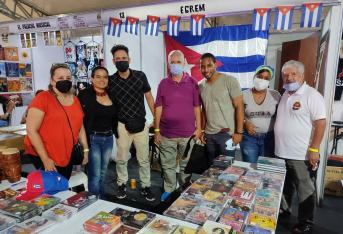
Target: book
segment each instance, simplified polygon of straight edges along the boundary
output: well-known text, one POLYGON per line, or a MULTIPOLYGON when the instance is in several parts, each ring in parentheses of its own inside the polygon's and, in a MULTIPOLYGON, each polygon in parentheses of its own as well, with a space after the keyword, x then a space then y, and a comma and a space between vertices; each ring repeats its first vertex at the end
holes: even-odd
POLYGON ((16 224, 16 219, 2 214, 0 214, 0 233, 3 230, 8 228, 16 224))
POLYGON ((61 202, 61 204, 67 205, 78 209, 78 211, 79 211, 87 207, 92 204, 96 201, 98 200, 98 198, 95 194, 85 191, 83 191, 61 202))
POLYGON ((173 232, 172 234, 197 234, 197 230, 195 229, 183 226, 178 226, 173 232))
POLYGON ((177 227, 177 225, 165 219, 161 218, 156 218, 153 220, 145 227, 138 232, 140 234, 169 234, 173 232, 177 227))
POLYGON ((199 231, 198 234, 210 234, 214 233, 229 234, 231 233, 231 227, 227 225, 219 223, 213 221, 207 220, 203 225, 199 231))
POLYGON ((76 213, 77 213, 78 209, 77 208, 61 204, 58 205, 48 210, 43 213, 43 216, 48 218, 52 220, 60 222, 68 219, 76 213))
POLYGON ((7 77, 19 77, 19 67, 18 63, 16 63, 6 62, 5 65, 6 73, 7 77))
POLYGON ((183 220, 185 219, 187 215, 198 203, 195 199, 186 197, 179 197, 164 213, 164 215, 175 218, 183 220))
POLYGON ((0 77, 6 77, 6 69, 5 62, 0 62, 0 77))
POLYGON ((16 47, 5 47, 4 50, 4 56, 5 60, 10 61, 18 61, 19 59, 18 48, 16 47))
POLYGON ((245 225, 244 232, 244 233, 251 234, 271 234, 273 233, 269 230, 264 229, 253 225, 245 225))
POLYGON ((274 231, 276 227, 276 219, 272 217, 261 215, 256 213, 252 213, 249 215, 248 224, 249 224, 260 227, 265 229, 272 230, 274 231))
POLYGON ((25 229, 27 229, 31 230, 31 233, 39 233, 45 230, 46 230, 55 224, 56 222, 45 217, 37 216, 34 217, 19 224, 17 225, 25 229))
POLYGON ((0 78, 0 92, 8 92, 8 89, 7 78, 0 78))
POLYGON ((32 79, 33 78, 19 78, 20 86, 20 90, 23 91, 31 91, 33 90, 32 79))
POLYGON ((125 225, 121 225, 111 234, 136 234, 139 230, 125 225))
POLYGON ((19 76, 22 77, 32 77, 32 71, 31 64, 27 63, 19 63, 19 76))
POLYGON ((120 223, 120 217, 103 211, 101 211, 91 218, 84 222, 83 226, 86 231, 97 233, 108 233, 114 230, 120 223))
POLYGON ((42 211, 44 211, 51 208, 52 207, 57 205, 62 200, 59 198, 55 197, 51 195, 45 194, 44 194, 40 196, 31 201, 31 203, 33 203, 37 205, 42 211))
POLYGON ((22 86, 20 81, 19 78, 8 78, 7 81, 7 86, 8 92, 17 92, 21 91, 21 88, 22 86))

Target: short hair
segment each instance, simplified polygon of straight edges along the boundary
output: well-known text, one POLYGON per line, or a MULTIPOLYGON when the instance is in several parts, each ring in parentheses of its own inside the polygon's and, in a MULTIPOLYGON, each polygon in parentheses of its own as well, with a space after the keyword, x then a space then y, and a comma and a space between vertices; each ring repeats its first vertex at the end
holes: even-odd
POLYGON ((210 53, 205 53, 201 56, 200 61, 206 58, 208 58, 212 60, 214 64, 215 62, 216 64, 216 59, 214 55, 210 53))
POLYGON ((118 50, 122 50, 124 51, 128 54, 126 55, 129 55, 129 51, 128 47, 124 46, 126 45, 119 44, 118 45, 114 45, 111 50, 112 56, 114 57, 115 52, 120 51, 118 50))
POLYGON ((107 74, 108 76, 109 73, 107 69, 108 68, 106 68, 102 66, 96 66, 96 67, 92 69, 91 74, 91 76, 93 79, 97 70, 104 70, 107 74))
POLYGON ((173 55, 179 55, 183 61, 184 62, 185 62, 185 58, 183 53, 181 52, 183 51, 177 50, 175 50, 171 51, 168 55, 168 64, 170 60, 173 55))
POLYGON ((302 62, 294 60, 290 60, 283 64, 281 71, 283 72, 286 68, 288 68, 292 67, 297 69, 297 71, 303 75, 304 75, 305 70, 304 65, 302 62))
POLYGON ((52 65, 50 69, 50 77, 52 78, 54 75, 56 70, 60 68, 68 69, 70 72, 70 68, 68 64, 64 63, 56 63, 52 64, 52 65))

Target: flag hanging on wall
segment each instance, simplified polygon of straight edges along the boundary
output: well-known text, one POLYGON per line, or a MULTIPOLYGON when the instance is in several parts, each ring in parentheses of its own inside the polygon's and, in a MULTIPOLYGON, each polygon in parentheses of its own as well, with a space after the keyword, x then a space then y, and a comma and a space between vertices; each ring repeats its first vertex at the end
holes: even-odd
POLYGON ((300 27, 305 28, 319 27, 320 26, 320 22, 322 10, 322 3, 304 3, 302 6, 302 11, 300 27))
POLYGON ((169 14, 167 21, 167 29, 168 35, 173 36, 178 36, 180 28, 181 18, 180 16, 170 16, 169 14))
POLYGON ((253 18, 253 30, 269 30, 270 16, 270 8, 256 8, 254 9, 253 18))
POLYGON ((110 17, 109 19, 107 33, 109 35, 120 37, 121 28, 122 24, 122 20, 117 18, 110 17), (112 30, 112 34, 111 32, 112 30))
POLYGON ((125 32, 132 34, 138 35, 139 23, 139 19, 134 17, 127 16, 126 19, 125 28, 125 32))
POLYGON ((147 18, 146 25, 146 29, 145 34, 148 35, 154 36, 158 36, 160 24, 160 17, 156 16, 154 16, 148 15, 147 18))
POLYGON ((205 28, 202 37, 192 37, 189 32, 180 32, 178 37, 172 37, 164 33, 167 57, 172 50, 181 50, 185 56, 185 71, 198 80, 203 79, 200 71, 200 59, 201 55, 207 52, 211 53, 217 58, 217 70, 222 73, 230 74, 237 78, 242 88, 248 88, 252 87, 254 74, 256 68, 264 63, 268 40, 268 30, 264 31, 257 31, 253 30, 251 25, 240 25, 236 26, 225 26, 221 27, 205 28))
POLYGON ((274 16, 274 29, 277 30, 291 30, 292 26, 292 22, 294 6, 278 6, 276 10, 276 12, 274 16))
POLYGON ((190 20, 190 30, 192 35, 195 36, 201 36, 203 33, 205 21, 205 15, 203 14, 193 14, 195 15, 191 15, 190 20))

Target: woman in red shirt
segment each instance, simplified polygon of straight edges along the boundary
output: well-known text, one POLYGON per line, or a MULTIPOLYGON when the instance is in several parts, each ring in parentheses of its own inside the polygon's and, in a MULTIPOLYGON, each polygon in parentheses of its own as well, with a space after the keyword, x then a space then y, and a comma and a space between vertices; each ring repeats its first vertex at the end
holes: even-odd
POLYGON ((85 130, 83 126, 83 112, 80 104, 77 98, 71 93, 72 81, 71 73, 67 64, 53 64, 50 70, 50 76, 51 74, 49 89, 38 94, 29 105, 26 125, 27 129, 27 135, 24 141, 25 151, 31 158, 33 163, 37 169, 44 169, 47 171, 57 171, 69 180, 73 166, 70 159, 74 141, 75 143, 79 140, 84 149, 84 159, 82 164, 88 163, 88 147, 85 130), (70 121, 70 126, 68 120, 70 121))

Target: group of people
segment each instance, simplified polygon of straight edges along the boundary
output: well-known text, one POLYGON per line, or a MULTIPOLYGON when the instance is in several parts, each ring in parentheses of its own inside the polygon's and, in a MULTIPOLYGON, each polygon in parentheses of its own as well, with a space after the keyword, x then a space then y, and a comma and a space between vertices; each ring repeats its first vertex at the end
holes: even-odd
POLYGON ((282 96, 276 91, 268 87, 274 75, 274 68, 264 65, 257 68, 253 81, 254 87, 242 92, 238 81, 234 77, 217 71, 216 57, 209 53, 203 54, 199 62, 201 72, 204 78, 199 83, 184 70, 185 60, 183 53, 177 50, 171 51, 168 56, 168 77, 162 79, 158 88, 155 102, 145 73, 130 68, 129 49, 123 45, 115 45, 111 51, 117 72, 110 76, 106 67, 94 67, 91 76, 92 86, 80 92, 76 98, 71 91, 72 85, 70 70, 66 64, 56 64, 51 67, 49 90, 39 93, 30 104, 26 121, 28 134, 25 140, 25 150, 37 168, 48 170, 56 170, 69 180, 73 167, 71 153, 76 141, 83 146, 84 155, 83 164, 88 164, 89 190, 103 197, 105 176, 113 145, 113 134, 116 138, 117 150, 116 164, 117 178, 117 199, 126 198, 126 187, 129 177, 127 169, 130 149, 132 142, 136 148, 141 186, 140 194, 148 201, 154 201, 155 197, 151 190, 149 151, 149 128, 145 118, 146 113, 144 99, 154 117, 154 133, 155 143, 159 145, 164 182, 164 192, 160 199, 164 202, 176 188, 189 180, 190 175, 184 173, 189 157, 178 157, 184 153, 188 141, 192 137, 194 141, 199 140, 206 145, 209 165, 217 155, 235 155, 235 147, 228 147, 229 141, 233 145, 240 144, 244 161, 256 163, 258 156, 280 157, 286 160, 287 170, 282 208, 284 214, 290 213, 291 203, 294 187, 297 191, 299 200, 299 223, 294 229, 295 234, 312 229, 315 201, 314 175, 319 162, 319 148, 325 128, 326 115, 323 97, 317 91, 305 83, 304 66, 301 62, 290 60, 282 66, 282 80, 285 91, 282 96), (179 179, 176 172, 177 163, 180 169, 179 179))

